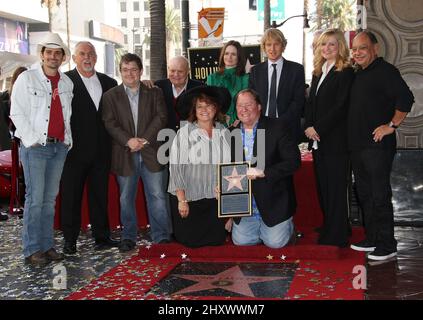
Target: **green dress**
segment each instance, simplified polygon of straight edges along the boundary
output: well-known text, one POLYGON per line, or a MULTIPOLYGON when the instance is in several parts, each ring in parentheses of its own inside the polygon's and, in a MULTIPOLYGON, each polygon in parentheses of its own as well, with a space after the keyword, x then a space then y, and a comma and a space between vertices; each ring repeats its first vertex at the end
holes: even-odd
POLYGON ((229 68, 224 70, 223 75, 217 72, 212 74, 208 76, 206 81, 207 85, 210 85, 227 88, 231 94, 232 100, 231 104, 226 114, 230 117, 228 125, 230 126, 237 118, 236 109, 234 103, 234 98, 238 92, 244 89, 248 88, 249 74, 245 74, 241 76, 236 76, 236 68, 229 68))

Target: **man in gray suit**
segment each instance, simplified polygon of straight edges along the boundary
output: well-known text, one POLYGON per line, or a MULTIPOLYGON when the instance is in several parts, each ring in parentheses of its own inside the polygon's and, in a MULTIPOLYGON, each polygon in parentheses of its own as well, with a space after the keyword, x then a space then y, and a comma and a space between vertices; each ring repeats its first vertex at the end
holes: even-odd
POLYGON ((120 247, 121 252, 129 251, 135 248, 137 235, 137 224, 135 202, 138 180, 140 176, 144 185, 152 240, 156 243, 169 242, 171 231, 170 215, 167 209, 164 185, 164 169, 157 159, 157 151, 160 145, 157 139, 157 133, 167 125, 167 111, 162 91, 156 87, 148 88, 139 81, 143 71, 141 59, 136 55, 128 53, 123 56, 120 63, 120 70, 123 82, 122 84, 106 92, 103 97, 103 119, 106 128, 112 138, 112 150, 111 171, 116 175, 120 190, 121 221, 123 228, 120 247))

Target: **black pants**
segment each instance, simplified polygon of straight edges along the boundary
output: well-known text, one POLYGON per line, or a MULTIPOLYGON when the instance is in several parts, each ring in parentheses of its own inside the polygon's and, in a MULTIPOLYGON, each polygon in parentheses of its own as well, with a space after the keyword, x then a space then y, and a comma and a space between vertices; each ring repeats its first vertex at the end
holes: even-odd
POLYGON ((366 239, 372 243, 378 248, 390 251, 396 251, 397 242, 394 237, 394 221, 392 199, 392 192, 390 182, 390 177, 395 150, 378 148, 369 148, 352 152, 351 158, 354 175, 356 183, 358 198, 363 211, 366 235, 366 239))
POLYGON ((320 206, 324 214, 324 222, 321 234, 319 239, 319 243, 327 245, 334 245, 343 247, 348 245, 349 230, 348 209, 348 186, 349 164, 349 159, 347 154, 323 154, 318 150, 313 150, 313 161, 315 170, 316 180, 320 206))
POLYGON ((95 239, 103 239, 109 237, 110 233, 108 218, 108 196, 109 166, 99 159, 90 163, 83 162, 73 159, 68 158, 65 163, 62 175, 61 188, 61 225, 65 241, 70 242, 76 242, 80 231, 81 223, 81 219, 82 199, 85 183, 88 182, 88 197, 89 217, 91 226, 92 234, 95 239))

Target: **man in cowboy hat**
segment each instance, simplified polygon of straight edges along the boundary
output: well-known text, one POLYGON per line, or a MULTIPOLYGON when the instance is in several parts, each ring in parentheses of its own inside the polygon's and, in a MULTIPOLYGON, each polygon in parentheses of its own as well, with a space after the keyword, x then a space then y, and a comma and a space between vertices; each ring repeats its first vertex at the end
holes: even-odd
POLYGON ((71 53, 58 34, 49 33, 43 41, 37 47, 41 62, 36 68, 26 71, 19 76, 14 85, 11 100, 11 108, 10 117, 16 127, 16 137, 21 139, 20 155, 25 177, 26 191, 23 228, 23 250, 25 261, 34 265, 42 265, 52 261, 62 260, 63 256, 54 250, 54 240, 53 227, 56 197, 58 193, 61 174, 67 153, 72 145, 72 138, 70 125, 72 93, 73 87, 72 81, 64 74, 59 71, 60 66, 68 61, 71 53))
POLYGON ((107 91, 103 96, 103 122, 112 139, 112 147, 111 170, 116 175, 120 190, 121 220, 123 227, 119 249, 122 253, 135 248, 137 237, 137 218, 135 206, 135 201, 139 177, 143 182, 147 205, 149 221, 151 228, 151 237, 154 243, 169 242, 171 231, 171 225, 169 212, 167 208, 164 184, 165 173, 164 168, 157 160, 157 152, 160 144, 157 140, 157 136, 160 130, 166 127, 167 119, 167 111, 162 91, 158 87, 149 88, 139 81, 143 71, 142 61, 137 55, 130 53, 123 55, 119 65, 123 83, 107 91))

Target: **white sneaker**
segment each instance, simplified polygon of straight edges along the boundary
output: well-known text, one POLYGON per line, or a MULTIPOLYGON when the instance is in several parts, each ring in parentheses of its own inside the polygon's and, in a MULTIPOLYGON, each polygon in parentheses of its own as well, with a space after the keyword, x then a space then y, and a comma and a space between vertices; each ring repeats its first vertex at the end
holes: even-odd
POLYGON ((374 244, 370 244, 365 240, 362 241, 355 244, 350 245, 350 248, 357 251, 372 252, 376 249, 376 246, 372 245, 374 244))
POLYGON ((382 250, 378 251, 376 248, 375 251, 374 251, 367 256, 369 258, 367 259, 378 261, 383 261, 394 257, 397 256, 397 252, 389 252, 382 250))

